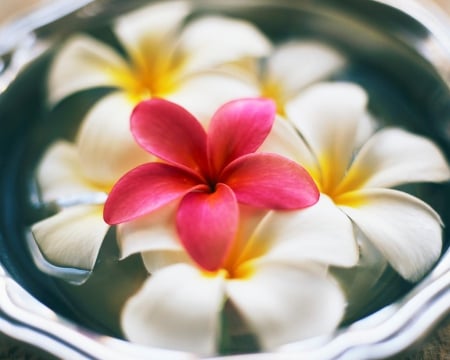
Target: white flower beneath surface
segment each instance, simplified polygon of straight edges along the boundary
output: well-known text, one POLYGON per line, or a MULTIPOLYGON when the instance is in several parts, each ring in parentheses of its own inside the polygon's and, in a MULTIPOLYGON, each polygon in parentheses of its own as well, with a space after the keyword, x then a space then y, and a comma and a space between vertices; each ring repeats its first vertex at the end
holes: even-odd
POLYGON ((102 87, 110 87, 116 90, 100 99, 87 113, 81 124, 74 144, 65 141, 57 142, 47 150, 38 169, 37 179, 44 202, 66 203, 60 212, 33 225, 32 232, 45 258, 54 264, 92 270, 104 236, 108 228, 102 219, 103 204, 95 194, 107 194, 117 179, 130 169, 150 160, 151 156, 136 144, 129 130, 129 121, 132 110, 138 101, 150 97, 161 97, 172 98, 190 108, 201 117, 209 115, 228 99, 255 95, 258 91, 254 86, 214 69, 227 64, 248 63, 267 53, 271 46, 267 39, 254 27, 245 21, 219 17, 209 17, 199 18, 184 26, 185 18, 190 9, 184 1, 148 6, 119 18, 114 25, 114 30, 128 57, 122 56, 112 47, 85 35, 73 36, 57 53, 50 69, 48 86, 50 103, 54 104, 79 91, 102 87), (63 231, 69 222, 72 230, 63 231), (74 200, 67 204, 68 197, 74 200))
MULTIPOLYGON (((105 156, 105 150, 90 137, 100 137, 111 143, 120 142, 124 136, 121 130, 128 126, 130 113, 139 101, 153 97, 165 98, 183 106, 200 119, 209 118, 218 107, 231 99, 256 96, 259 90, 253 85, 218 69, 229 64, 245 64, 255 62, 270 51, 272 45, 254 26, 245 21, 216 16, 201 17, 185 24, 186 17, 190 9, 186 2, 171 2, 162 4, 153 4, 121 17, 115 22, 113 30, 126 53, 124 57, 111 46, 86 35, 77 35, 68 40, 56 55, 49 72, 48 90, 50 103, 55 104, 70 95, 83 90, 106 87, 116 91, 98 100, 84 123, 79 135, 79 141, 90 141, 91 147, 85 147, 81 155, 90 177, 104 181, 115 181, 125 170, 114 166, 117 160, 114 156, 105 156)), ((135 145, 138 160, 140 149, 135 145)), ((136 166, 136 161, 129 168, 136 166)), ((131 138, 129 131, 125 134, 131 138)))
POLYGON ((310 173, 316 181, 321 193, 330 197, 338 208, 348 215, 347 221, 352 221, 386 258, 390 265, 406 279, 412 281, 420 279, 430 268, 440 255, 442 243, 442 225, 438 214, 427 204, 413 196, 392 188, 399 185, 416 182, 441 182, 450 180, 450 171, 445 158, 437 146, 427 139, 398 128, 386 128, 376 132, 361 148, 358 137, 359 125, 365 123, 367 98, 363 89, 350 83, 321 83, 309 88, 288 104, 286 112, 294 127, 287 123, 278 122, 264 150, 277 152, 302 164, 310 173))
MULTIPOLYGON (((233 249, 221 268, 213 272, 207 272, 191 263, 179 263, 163 267, 154 272, 144 284, 140 291, 128 300, 122 314, 122 327, 127 338, 131 341, 147 345, 189 351, 207 355, 216 352, 220 335, 220 317, 225 301, 229 300, 238 312, 263 349, 271 349, 284 343, 323 334, 334 330, 342 319, 345 309, 345 299, 341 290, 334 280, 328 276, 327 265, 354 266, 358 257, 357 249, 351 237, 353 230, 351 223, 342 221, 345 215, 335 208, 327 197, 323 196, 317 204, 307 209, 288 212, 270 212, 260 222, 261 214, 252 214, 253 218, 242 218, 241 224, 245 224, 238 236, 233 249)), ((153 272, 153 251, 148 258, 144 251, 143 256, 146 266, 153 272)), ((138 238, 150 240, 154 234, 149 227, 147 235, 142 227, 138 238)), ((138 247, 134 246, 134 251, 140 251, 138 247)))

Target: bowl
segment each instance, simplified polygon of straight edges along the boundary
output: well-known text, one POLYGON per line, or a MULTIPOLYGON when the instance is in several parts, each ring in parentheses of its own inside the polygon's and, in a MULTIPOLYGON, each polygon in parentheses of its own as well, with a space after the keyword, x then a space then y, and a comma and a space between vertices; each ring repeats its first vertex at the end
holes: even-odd
MULTIPOLYGON (((50 62, 62 41, 75 32, 85 31, 108 42, 111 38, 108 30, 109 20, 150 1, 85 0, 75 3, 56 1, 0 28, 0 160, 3 171, 0 183, 0 331, 8 336, 62 358, 180 358, 192 359, 195 355, 135 345, 122 339, 117 321, 111 316, 138 287, 145 277, 138 257, 131 257, 118 265, 116 247, 113 241, 105 241, 94 272, 89 281, 80 286, 71 284, 84 281, 86 272, 73 270, 66 272, 69 282, 47 275, 53 271, 49 264, 43 273, 41 258, 30 238, 30 225, 51 211, 40 203, 34 173, 38 162, 46 147, 59 136, 72 136, 78 124, 70 109, 87 107, 107 90, 101 89, 76 96, 69 105, 61 106, 50 112, 46 106, 45 78, 50 62), (119 285, 104 287, 105 279, 114 278, 119 285)), ((418 2, 404 2, 392 0, 324 0, 315 2, 304 0, 231 0, 227 2, 192 0, 195 13, 223 14, 241 17, 257 25, 272 39, 287 39, 293 36, 312 38, 334 45, 350 59, 348 66, 333 76, 337 80, 350 80, 363 86, 370 95, 370 110, 385 124, 398 125, 433 139, 449 159, 450 152, 450 20, 436 8, 423 6, 418 2)), ((382 273, 375 284, 365 284, 371 296, 362 296, 357 304, 349 304, 349 310, 343 325, 331 335, 283 345, 271 353, 246 354, 239 358, 284 359, 301 357, 323 359, 354 358, 383 358, 395 355, 413 346, 431 331, 450 310, 450 253, 446 250, 450 239, 445 231, 443 253, 439 261, 424 279, 416 284, 407 283, 389 269, 382 273)), ((440 214, 445 225, 450 223, 449 184, 426 184, 407 189, 430 203, 440 214)))

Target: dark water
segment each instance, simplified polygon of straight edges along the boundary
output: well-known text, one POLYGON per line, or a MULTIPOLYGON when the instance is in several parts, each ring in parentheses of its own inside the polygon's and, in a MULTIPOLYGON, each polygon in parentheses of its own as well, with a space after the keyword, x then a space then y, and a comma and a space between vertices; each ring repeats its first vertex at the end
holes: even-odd
MULTIPOLYGON (((53 49, 30 64, 0 97, 0 259, 12 276, 32 294, 58 313, 96 331, 119 337, 117 312, 127 297, 137 289, 146 276, 138 255, 119 262, 113 229, 108 233, 92 276, 81 286, 71 285, 44 274, 36 268, 26 244, 29 225, 51 214, 40 202, 34 176, 38 161, 49 144, 57 138, 73 139, 84 112, 110 89, 87 91, 69 97, 52 110, 46 104, 46 76, 53 53, 53 49)), ((433 68, 411 49, 384 32, 389 24, 383 22, 386 17, 383 8, 371 11, 354 1, 325 1, 315 7, 308 1, 300 2, 285 1, 273 5, 256 6, 260 2, 231 1, 222 5, 218 1, 202 2, 203 7, 193 15, 208 13, 222 13, 250 20, 275 41, 283 41, 292 38, 314 38, 328 43, 345 53, 349 59, 349 65, 331 80, 351 80, 364 87, 369 94, 371 111, 382 125, 396 125, 433 139, 450 159, 450 95, 448 89, 433 68)), ((395 300, 407 292, 412 287, 388 270, 372 290, 363 309, 349 315, 349 322, 395 300)), ((422 184, 408 187, 408 191, 425 200, 439 212, 445 224, 450 224, 449 200, 450 185, 422 184)), ((84 20, 78 24, 79 28, 113 45, 118 46, 107 24, 107 17, 99 21, 84 20)), ((252 350, 256 346, 250 338, 243 341, 228 339, 223 340, 223 353, 252 350)), ((424 36, 423 30, 399 16, 396 27, 410 26, 415 37, 424 36)), ((449 239, 447 230, 444 241, 446 247, 449 239)))

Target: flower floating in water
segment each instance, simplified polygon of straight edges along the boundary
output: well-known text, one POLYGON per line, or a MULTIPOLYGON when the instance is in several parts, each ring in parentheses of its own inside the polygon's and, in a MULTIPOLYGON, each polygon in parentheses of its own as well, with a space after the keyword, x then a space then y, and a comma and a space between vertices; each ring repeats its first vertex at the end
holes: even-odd
POLYGON ((48 85, 50 102, 54 104, 79 91, 97 88, 110 88, 112 92, 98 100, 84 120, 78 138, 78 142, 87 142, 80 149, 86 174, 96 180, 115 181, 126 171, 142 162, 142 151, 137 145, 132 153, 133 140, 128 130, 129 116, 137 102, 152 97, 162 97, 177 103, 186 108, 200 119, 209 118, 220 105, 235 98, 257 96, 258 92, 255 87, 218 69, 232 63, 236 66, 250 62, 268 53, 271 47, 270 42, 252 25, 245 21, 216 16, 201 17, 184 23, 189 10, 188 2, 172 2, 161 4, 153 4, 121 17, 114 24, 113 30, 127 55, 123 57, 118 51, 102 42, 85 35, 77 35, 67 41, 57 54, 50 69, 48 85), (125 136, 129 136, 128 153, 121 148, 109 147, 112 156, 104 157, 103 144, 99 139, 106 139, 107 145, 116 141, 122 143, 125 136), (127 153, 128 163, 115 160, 127 153), (123 168, 123 163, 130 167, 123 168))
POLYGON ((144 164, 125 174, 112 189, 105 204, 104 215, 106 223, 115 224, 130 221, 159 209, 175 200, 181 199, 177 212, 176 223, 181 242, 193 259, 206 270, 214 271, 220 267, 230 248, 237 232, 239 217, 238 203, 266 209, 298 209, 313 205, 318 199, 318 190, 308 173, 299 165, 276 154, 255 153, 271 130, 275 114, 274 102, 263 99, 242 99, 225 104, 214 114, 207 133, 196 119, 182 107, 165 100, 154 99, 140 103, 133 112, 131 119, 131 130, 138 143, 146 150, 164 161, 144 164))
POLYGON ((397 128, 388 128, 378 131, 360 149, 357 137, 361 119, 365 117, 367 97, 364 91, 356 85, 344 83, 323 83, 312 86, 287 105, 287 116, 301 136, 286 123, 278 123, 267 146, 263 146, 265 151, 274 151, 297 161, 307 169, 316 181, 323 196, 329 197, 359 228, 362 232, 380 251, 396 271, 405 278, 412 281, 420 279, 440 255, 442 238, 441 220, 436 212, 421 200, 404 192, 391 188, 400 185, 415 182, 439 182, 450 180, 450 171, 444 156, 432 142, 422 137, 397 128), (275 139, 278 135, 278 147, 275 139))
MULTIPOLYGON (((148 260, 144 252, 144 260, 152 274, 137 293, 129 299, 123 310, 121 318, 124 334, 131 341, 151 346, 162 347, 209 355, 217 352, 221 335, 221 312, 225 310, 225 316, 229 315, 223 305, 228 301, 236 309, 244 324, 243 328, 256 336, 259 345, 267 351, 288 342, 329 333, 336 328, 344 315, 346 299, 336 282, 327 272, 328 265, 351 266, 357 262, 358 255, 357 248, 350 235, 353 231, 352 225, 345 221, 345 215, 333 205, 329 198, 323 197, 314 205, 308 208, 294 211, 271 211, 262 220, 244 207, 241 216, 240 226, 231 252, 215 271, 206 272, 197 265, 187 262, 168 265, 153 272, 153 255, 148 260)), ((141 232, 142 241, 151 241, 141 232)), ((242 333, 243 329, 239 328, 237 333, 242 333)))
POLYGON ((138 101, 153 96, 164 96, 185 104, 197 114, 210 115, 218 106, 235 97, 258 95, 255 87, 215 69, 231 63, 236 66, 267 53, 271 43, 252 25, 244 21, 220 17, 204 17, 185 23, 186 17, 190 9, 186 2, 172 2, 164 4, 151 5, 121 17, 115 22, 113 30, 125 50, 126 56, 122 55, 112 47, 85 35, 77 35, 67 41, 56 55, 50 68, 48 86, 50 103, 54 104, 79 91, 96 88, 110 88, 114 91, 100 99, 87 113, 82 121, 74 144, 64 140, 57 141, 46 152, 36 174, 44 203, 57 203, 60 212, 33 225, 32 232, 44 257, 56 265, 92 270, 104 237, 109 227, 103 220, 103 203, 113 184, 128 170, 151 160, 151 156, 136 144, 129 130, 129 120, 131 112, 138 101))

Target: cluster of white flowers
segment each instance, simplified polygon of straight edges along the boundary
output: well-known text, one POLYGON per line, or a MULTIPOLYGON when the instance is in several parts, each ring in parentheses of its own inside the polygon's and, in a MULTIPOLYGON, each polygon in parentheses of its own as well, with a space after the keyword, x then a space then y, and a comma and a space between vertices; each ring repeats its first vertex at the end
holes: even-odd
POLYGON ((230 301, 246 325, 257 338, 262 349, 270 349, 285 343, 333 331, 343 319, 347 300, 339 284, 328 271, 330 266, 352 268, 360 261, 359 245, 363 238, 382 254, 384 260, 406 280, 418 281, 441 255, 442 225, 438 214, 421 200, 393 187, 414 182, 442 182, 450 179, 450 170, 442 153, 430 140, 398 128, 386 128, 376 131, 367 108, 368 96, 360 86, 350 83, 325 81, 345 65, 345 58, 333 49, 316 41, 296 40, 274 45, 253 25, 242 20, 216 16, 199 17, 186 21, 191 8, 182 1, 154 5, 120 17, 112 26, 126 55, 87 35, 77 35, 67 41, 54 58, 49 75, 49 99, 53 105, 73 93, 99 87, 111 87, 111 92, 99 100, 80 121, 80 128, 75 142, 61 140, 50 146, 38 167, 37 176, 43 201, 63 203, 65 198, 78 199, 54 215, 33 225, 32 232, 43 255, 52 264, 92 270, 108 227, 103 219, 103 201, 117 180, 127 171, 154 158, 135 143, 129 128, 130 115, 137 103, 148 98, 163 98, 182 106, 200 120, 206 129, 216 108, 232 99, 266 97, 275 100, 278 112, 272 130, 258 151, 277 153, 301 164, 311 175, 320 191, 319 203, 305 209, 290 211, 263 211, 241 206, 238 234, 223 269, 209 273, 199 267, 189 257, 178 239, 174 219, 174 204, 140 219, 117 225, 117 238, 122 258, 140 252, 150 275, 142 287, 126 304, 121 315, 124 334, 131 342, 207 354, 215 354, 221 333, 220 315, 226 301, 230 301), (92 203, 84 201, 86 194, 105 194, 92 203))

